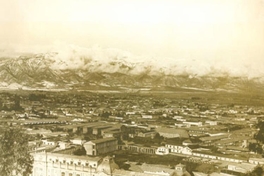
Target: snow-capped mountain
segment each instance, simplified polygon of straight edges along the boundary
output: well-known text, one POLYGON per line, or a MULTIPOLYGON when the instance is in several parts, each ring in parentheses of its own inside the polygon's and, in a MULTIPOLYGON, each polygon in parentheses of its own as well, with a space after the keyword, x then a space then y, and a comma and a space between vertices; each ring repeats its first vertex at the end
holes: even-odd
POLYGON ((115 50, 111 49, 103 52, 97 48, 90 51, 90 55, 86 53, 82 54, 73 50, 66 55, 54 52, 42 54, 38 54, 26 55, 14 58, 9 58, 5 57, 0 59, 0 87, 9 88, 48 88, 57 89, 61 88, 72 89, 123 89, 143 88, 147 87, 154 90, 159 90, 179 88, 192 88, 206 90, 246 91, 262 90, 264 84, 263 77, 259 76, 260 77, 237 76, 224 70, 223 72, 205 66, 203 70, 195 71, 195 65, 200 69, 202 68, 194 62, 190 67, 184 66, 178 62, 173 62, 163 61, 159 61, 160 64, 156 64, 154 60, 143 59, 137 56, 133 61, 133 55, 115 50))

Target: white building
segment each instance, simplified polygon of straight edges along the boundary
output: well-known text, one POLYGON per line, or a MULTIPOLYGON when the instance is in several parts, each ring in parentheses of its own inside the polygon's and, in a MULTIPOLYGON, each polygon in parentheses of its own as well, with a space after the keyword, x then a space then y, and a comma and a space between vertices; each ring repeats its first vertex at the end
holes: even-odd
POLYGON ((191 155, 192 155, 192 149, 188 148, 190 147, 185 146, 181 146, 166 144, 165 147, 169 149, 169 152, 182 154, 191 155))
POLYGON ((42 142, 44 145, 56 146, 57 144, 57 142, 48 140, 49 139, 43 139, 42 142))
POLYGON ((264 163, 264 158, 249 158, 249 163, 257 165, 263 165, 264 163))
POLYGON ((56 153, 52 153, 40 152, 42 153, 37 153, 33 154, 34 160, 32 174, 31 176, 91 176, 89 175, 98 176, 105 176, 112 175, 112 172, 118 167, 110 157, 101 158, 97 157, 79 156, 60 154, 56 153))
POLYGON ((233 171, 241 173, 245 173, 244 174, 248 172, 251 172, 256 166, 256 165, 248 163, 231 163, 233 164, 229 164, 227 169, 233 171))
POLYGON ((168 148, 163 146, 162 147, 158 147, 155 153, 158 155, 166 155, 170 153, 168 148))
POLYGON ((71 139, 73 140, 69 140, 73 143, 71 144, 79 145, 83 145, 86 141, 87 140, 77 139, 71 139))
POLYGON ((195 126, 199 126, 197 127, 203 126, 203 123, 201 122, 192 122, 186 121, 182 123, 184 124, 188 127, 195 126))

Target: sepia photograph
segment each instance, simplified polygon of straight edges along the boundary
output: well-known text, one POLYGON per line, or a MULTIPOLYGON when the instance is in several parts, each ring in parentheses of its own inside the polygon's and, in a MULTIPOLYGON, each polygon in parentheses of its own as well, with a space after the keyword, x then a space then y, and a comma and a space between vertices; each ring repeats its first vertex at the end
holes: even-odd
POLYGON ((264 176, 264 0, 0 0, 0 176, 264 176))

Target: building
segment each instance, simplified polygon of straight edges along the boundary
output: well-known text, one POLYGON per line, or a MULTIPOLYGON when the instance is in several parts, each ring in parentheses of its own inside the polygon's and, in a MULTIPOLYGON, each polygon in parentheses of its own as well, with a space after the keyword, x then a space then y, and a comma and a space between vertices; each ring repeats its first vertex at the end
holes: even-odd
POLYGON ((43 139, 42 142, 44 145, 48 145, 55 146, 57 145, 57 142, 56 141, 52 141, 48 139, 43 139))
POLYGON ((103 154, 117 150, 118 146, 117 143, 117 139, 110 137, 112 138, 106 138, 94 140, 84 143, 84 145, 83 145, 86 151, 87 156, 88 155, 95 156, 103 154))
POLYGON ((257 165, 263 165, 264 163, 264 159, 262 158, 249 158, 249 163, 257 165))
POLYGON ((186 121, 182 123, 184 124, 188 127, 197 126, 199 127, 204 125, 203 124, 202 122, 192 122, 186 121))
POLYGON ((155 154, 155 153, 157 149, 157 147, 148 147, 138 144, 127 144, 129 145, 119 146, 120 149, 125 150, 129 150, 133 152, 148 154, 155 154))
POLYGON ((161 146, 162 147, 158 147, 156 151, 156 154, 159 155, 166 155, 170 153, 170 151, 167 147, 161 146))
POLYGON ((156 130, 160 135, 161 136, 162 136, 166 138, 189 138, 189 135, 187 131, 183 129, 178 129, 172 128, 160 127, 162 128, 157 128, 156 130))
POLYGON ((248 163, 231 163, 230 165, 229 163, 227 168, 228 170, 236 172, 240 174, 244 174, 252 171, 256 166, 256 165, 248 163))
POLYGON ((129 162, 130 166, 129 171, 123 170, 115 169, 113 173, 114 176, 190 176, 190 173, 186 171, 186 169, 185 165, 179 164, 175 166, 175 169, 171 168, 171 166, 160 165, 154 164, 147 164, 145 163, 141 164, 129 162))
POLYGON ((152 131, 148 131, 146 132, 140 132, 138 133, 138 137, 147 137, 154 138, 157 133, 158 132, 152 131))
POLYGON ((62 154, 41 152, 42 153, 35 153, 33 154, 34 160, 32 172, 31 176, 91 176, 89 175, 96 176, 106 176, 111 175, 114 170, 118 168, 118 167, 114 162, 112 158, 108 157, 102 158, 98 157, 78 156, 62 154))
POLYGON ((102 130, 109 128, 113 127, 112 126, 106 125, 101 125, 103 126, 99 126, 93 127, 93 129, 92 134, 97 135, 101 135, 102 133, 101 134, 102 130))
POLYGON ((166 144, 165 147, 169 149, 169 152, 176 153, 184 154, 188 155, 192 155, 192 149, 188 148, 190 147, 185 146, 181 146, 166 144))
POLYGON ((175 167, 175 171, 173 175, 174 176, 191 176, 191 174, 186 170, 186 166, 180 163, 181 164, 176 165, 175 167))
POLYGON ((65 149, 69 148, 71 144, 69 142, 65 142, 61 141, 58 143, 59 148, 61 149, 65 149))
POLYGON ((77 139, 71 139, 73 140, 69 140, 73 143, 71 144, 79 145, 83 145, 86 141, 87 140, 77 139))

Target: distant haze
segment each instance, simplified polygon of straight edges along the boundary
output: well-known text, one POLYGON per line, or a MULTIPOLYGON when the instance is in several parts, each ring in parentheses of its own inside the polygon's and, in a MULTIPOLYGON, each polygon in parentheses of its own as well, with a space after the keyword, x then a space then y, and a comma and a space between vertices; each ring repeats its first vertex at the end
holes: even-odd
POLYGON ((165 74, 178 74, 185 73, 193 75, 201 75, 220 73, 235 76, 242 76, 255 77, 264 76, 264 0, 170 0, 166 1, 156 0, 54 0, 21 0, 2 1, 0 3, 0 56, 17 57, 22 54, 50 52, 58 52, 54 59, 68 63, 57 67, 82 68, 89 59, 104 63, 108 63, 115 59, 132 64, 137 63, 143 64, 138 70, 153 67, 157 70, 163 69, 165 74))

